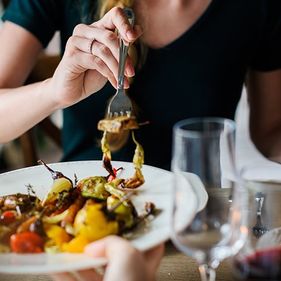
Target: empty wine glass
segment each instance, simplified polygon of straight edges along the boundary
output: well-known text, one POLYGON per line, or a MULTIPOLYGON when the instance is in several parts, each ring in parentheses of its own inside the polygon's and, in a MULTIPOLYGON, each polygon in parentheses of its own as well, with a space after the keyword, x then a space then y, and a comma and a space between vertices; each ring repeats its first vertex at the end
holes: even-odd
POLYGON ((247 201, 244 195, 244 191, 236 181, 236 174, 234 166, 234 149, 235 123, 231 120, 219 118, 197 118, 180 121, 174 127, 173 140, 172 170, 174 174, 174 181, 175 185, 173 202, 172 221, 172 240, 178 249, 197 260, 202 281, 215 281, 215 270, 224 258, 234 255, 242 247, 246 239, 247 231, 245 224, 243 212, 247 201))

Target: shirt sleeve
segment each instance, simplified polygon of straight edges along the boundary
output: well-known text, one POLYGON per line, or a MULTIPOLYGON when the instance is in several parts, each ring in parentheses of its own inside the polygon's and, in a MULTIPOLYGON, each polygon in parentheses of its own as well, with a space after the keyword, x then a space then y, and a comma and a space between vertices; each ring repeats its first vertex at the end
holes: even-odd
POLYGON ((260 42, 256 48, 254 57, 251 64, 251 68, 258 71, 272 71, 281 68, 281 0, 267 0, 266 14, 266 18, 260 42))
POLYGON ((56 30, 59 30, 59 0, 11 0, 9 5, 6 9, 2 18, 3 21, 9 21, 14 23, 24 28, 33 34, 42 44, 45 49, 49 42, 52 38, 56 30))

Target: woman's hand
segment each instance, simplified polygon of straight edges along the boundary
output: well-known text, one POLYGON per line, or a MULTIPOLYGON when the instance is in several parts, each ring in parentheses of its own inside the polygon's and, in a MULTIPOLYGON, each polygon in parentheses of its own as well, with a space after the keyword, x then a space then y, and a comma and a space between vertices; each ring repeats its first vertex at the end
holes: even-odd
MULTIPOLYGON (((108 79, 115 88, 117 83, 119 52, 118 34, 114 31, 117 29, 124 42, 131 43, 136 40, 141 34, 139 26, 132 28, 121 8, 113 8, 100 20, 90 25, 80 24, 75 27, 72 36, 68 39, 64 55, 53 77, 49 82, 50 90, 55 96, 55 98, 60 107, 66 107, 75 103, 85 98, 91 94, 98 91, 106 84, 108 79)), ((134 74, 134 68, 129 57, 125 69, 125 75, 131 78, 134 74)), ((128 81, 125 77, 125 87, 128 87, 128 81)))
POLYGON ((93 281, 101 280, 108 281, 144 281, 142 280, 150 281, 155 280, 155 275, 164 251, 164 246, 163 244, 147 252, 142 253, 137 250, 127 241, 119 237, 114 236, 110 236, 93 243, 92 243, 85 248, 85 253, 90 256, 95 258, 100 257, 106 257, 108 261, 103 277, 94 270, 84 270, 79 272, 56 274, 52 276, 55 281, 78 281, 76 280, 93 281))

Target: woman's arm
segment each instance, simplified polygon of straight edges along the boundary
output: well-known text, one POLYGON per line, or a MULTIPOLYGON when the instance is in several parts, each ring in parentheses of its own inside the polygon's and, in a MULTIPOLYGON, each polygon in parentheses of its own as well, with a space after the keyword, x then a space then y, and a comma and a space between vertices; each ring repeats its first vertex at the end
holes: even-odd
POLYGON ((250 108, 250 131, 253 142, 263 155, 271 160, 281 162, 281 69, 273 71, 267 72, 250 71, 247 82, 247 86, 250 108))
POLYGON ((55 108, 55 104, 47 93, 45 83, 39 83, 32 85, 21 87, 35 64, 38 56, 42 49, 41 43, 30 33, 19 26, 9 22, 5 22, 3 26, 0 30, 0 115, 0 142, 6 142, 20 135, 50 114, 55 108))
MULTIPOLYGON (((137 39, 141 34, 140 29, 132 28, 121 8, 113 8, 100 20, 90 25, 80 24, 75 27, 72 36, 68 39, 63 57, 54 74, 51 78, 39 83, 21 87, 33 67, 42 48, 41 43, 31 33, 16 25, 6 21, 0 34, 0 142, 6 142, 18 136, 39 122, 58 108, 64 108, 76 103, 101 89, 105 84, 109 80, 114 87, 117 83, 118 61, 118 51, 119 47, 117 35, 115 31, 117 29, 124 40, 129 43, 137 39)), ((129 58, 126 63, 125 74, 130 77, 134 75, 134 66, 129 58)), ((125 87, 128 87, 128 79, 125 77, 125 87)))

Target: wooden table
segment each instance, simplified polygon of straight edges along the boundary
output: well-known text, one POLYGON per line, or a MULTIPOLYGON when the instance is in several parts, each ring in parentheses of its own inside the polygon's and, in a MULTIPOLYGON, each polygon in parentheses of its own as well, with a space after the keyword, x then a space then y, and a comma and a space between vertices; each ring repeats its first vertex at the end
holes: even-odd
MULTIPOLYGON (((200 281, 200 278, 196 262, 192 259, 177 251, 169 241, 166 245, 165 255, 162 260, 157 276, 157 280, 162 281, 200 281)), ((3 281, 52 281, 48 276, 40 275, 12 275, 0 274, 0 280, 3 281)), ((231 273, 231 268, 228 262, 223 262, 220 266, 217 271, 217 281, 235 281, 238 280, 234 278, 231 273)))
MULTIPOLYGON (((173 280, 180 281, 200 281, 200 277, 197 264, 195 260, 189 257, 188 257, 176 250, 172 244, 168 242, 166 245, 165 255, 162 260, 157 276, 157 280, 162 281, 169 281, 173 280)), ((234 281, 238 280, 232 275, 231 270, 230 262, 226 261, 219 266, 217 272, 217 276, 216 281, 234 281)))

